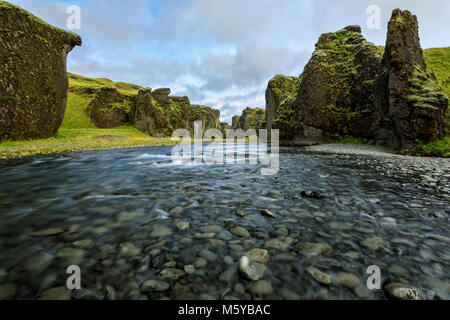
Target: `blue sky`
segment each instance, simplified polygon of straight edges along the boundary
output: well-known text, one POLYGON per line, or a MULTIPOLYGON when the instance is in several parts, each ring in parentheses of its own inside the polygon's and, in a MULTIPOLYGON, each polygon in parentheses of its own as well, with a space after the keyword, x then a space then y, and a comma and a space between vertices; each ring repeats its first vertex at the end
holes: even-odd
POLYGON ((67 29, 66 22, 69 16, 66 12, 68 5, 78 5, 81 10, 81 30, 73 30, 83 37, 83 46, 74 49, 68 57, 68 71, 83 75, 133 83, 152 88, 169 87, 174 95, 188 95, 192 103, 203 104, 220 109, 222 121, 230 122, 233 115, 240 114, 245 107, 265 107, 264 93, 267 83, 275 74, 299 75, 313 52, 315 44, 321 33, 336 31, 350 24, 361 24, 365 38, 379 45, 384 45, 386 34, 386 26, 393 8, 408 9, 419 17, 420 35, 423 48, 450 46, 450 0, 333 0, 132 0, 11 0, 11 2, 21 6, 54 25, 67 29), (368 18, 367 9, 370 5, 377 5, 381 10, 381 29, 371 29, 365 24, 368 18))

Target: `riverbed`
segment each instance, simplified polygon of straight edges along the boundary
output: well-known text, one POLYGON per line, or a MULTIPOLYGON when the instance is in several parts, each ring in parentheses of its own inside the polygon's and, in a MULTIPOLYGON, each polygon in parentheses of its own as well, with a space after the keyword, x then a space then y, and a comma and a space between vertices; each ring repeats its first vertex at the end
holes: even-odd
POLYGON ((450 299, 450 226, 450 159, 403 157, 378 148, 338 145, 280 148, 280 171, 275 175, 261 176, 261 166, 252 164, 213 165, 171 162, 172 147, 165 147, 62 154, 49 157, 0 162, 0 285, 5 299, 31 299, 60 296, 78 299, 386 299, 385 291, 367 288, 367 268, 374 265, 380 267, 382 283, 395 280, 418 288, 422 299, 450 299), (69 292, 65 289, 70 264, 80 267, 82 289, 69 292), (258 280, 251 280, 238 266, 243 256, 250 256, 261 271, 258 280), (313 191, 327 197, 319 200, 302 196, 303 191, 313 191))

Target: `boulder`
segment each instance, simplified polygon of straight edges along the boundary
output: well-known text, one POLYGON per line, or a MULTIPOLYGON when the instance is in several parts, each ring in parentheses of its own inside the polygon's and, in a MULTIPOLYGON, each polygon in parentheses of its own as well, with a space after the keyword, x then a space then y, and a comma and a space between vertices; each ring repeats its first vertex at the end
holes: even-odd
POLYGON ((93 124, 99 128, 112 128, 125 125, 131 125, 134 120, 134 116, 136 105, 136 99, 134 96, 130 96, 120 93, 116 88, 108 87, 104 87, 99 89, 95 96, 87 107, 87 111, 93 124))
POLYGON ((19 7, 4 1, 0 1, 0 61, 0 126, 0 141, 48 138, 55 136, 63 120, 67 103, 68 83, 66 68, 67 55, 74 47, 82 44, 81 38, 77 35, 52 26, 19 7))

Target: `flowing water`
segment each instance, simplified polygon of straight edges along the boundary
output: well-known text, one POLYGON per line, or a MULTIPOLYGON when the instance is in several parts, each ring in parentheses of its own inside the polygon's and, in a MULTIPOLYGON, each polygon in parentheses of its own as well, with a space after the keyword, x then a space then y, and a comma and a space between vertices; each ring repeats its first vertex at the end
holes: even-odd
POLYGON ((171 162, 171 147, 78 153, 0 163, 0 286, 7 284, 15 289, 14 299, 34 299, 47 289, 66 285, 68 265, 78 265, 81 269, 82 290, 72 291, 74 299, 104 299, 113 290, 117 299, 357 299, 385 299, 383 290, 369 290, 366 285, 368 266, 380 266, 382 282, 395 279, 417 287, 425 299, 449 299, 450 244, 449 231, 449 192, 450 176, 448 160, 364 155, 340 155, 299 148, 280 148, 280 171, 274 176, 262 176, 258 165, 207 165, 171 162), (238 268, 238 260, 254 248, 268 249, 269 261, 260 261, 265 267, 263 278, 258 284, 245 278, 238 268), (324 243, 332 248, 323 252, 305 251, 303 243, 324 243), (321 283, 309 273, 311 266, 328 275, 331 283, 321 283), (327 195, 327 199, 302 198, 301 191, 314 191, 327 195), (353 275, 352 281, 342 281, 342 272, 353 275), (273 219, 262 214, 265 208, 277 216, 273 219), (160 281, 147 288, 143 283, 151 279, 160 281))

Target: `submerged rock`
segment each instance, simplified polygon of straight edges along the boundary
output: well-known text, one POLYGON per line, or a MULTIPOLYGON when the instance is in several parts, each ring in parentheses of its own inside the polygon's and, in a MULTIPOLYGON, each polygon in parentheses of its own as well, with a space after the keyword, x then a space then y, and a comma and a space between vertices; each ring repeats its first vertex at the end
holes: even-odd
POLYGON ((55 288, 49 289, 45 291, 39 296, 38 300, 49 300, 53 301, 60 300, 69 300, 71 299, 71 295, 69 290, 65 287, 57 287, 55 288))
POLYGON ((182 270, 174 268, 168 268, 164 269, 160 272, 159 277, 163 280, 174 281, 185 275, 185 274, 182 270))
POLYGON ((352 289, 353 288, 360 284, 360 280, 354 275, 349 273, 341 272, 340 272, 336 274, 336 279, 338 283, 344 287, 352 289))
POLYGON ((379 237, 371 237, 373 238, 368 238, 361 242, 361 244, 371 250, 375 251, 381 249, 379 248, 384 248, 389 246, 389 243, 379 237))
POLYGON ((269 282, 264 280, 260 280, 255 282, 250 286, 250 292, 255 296, 264 296, 271 295, 273 292, 272 284, 269 282))
POLYGON ((300 243, 295 246, 296 250, 303 254, 307 256, 315 256, 323 254, 325 255, 331 253, 332 251, 332 247, 326 243, 300 243))
POLYGON ((261 214, 267 217, 272 218, 276 218, 276 215, 272 213, 272 212, 267 209, 261 209, 261 214))
POLYGON ((391 282, 383 287, 383 289, 388 298, 392 299, 405 300, 420 300, 420 294, 418 289, 414 287, 407 284, 396 282, 391 282))
POLYGON ((6 283, 8 284, 4 284, 0 285, 0 300, 12 300, 15 296, 17 292, 18 288, 16 284, 10 283, 6 283))
POLYGON ((247 252, 246 256, 253 262, 263 263, 264 264, 268 262, 270 258, 269 256, 269 252, 267 250, 263 249, 254 249, 248 252, 247 252))
POLYGON ((262 264, 256 262, 252 262, 247 256, 244 256, 240 258, 239 263, 239 271, 247 278, 251 280, 256 281, 262 278, 263 278, 264 274, 266 271, 266 266, 262 264))
POLYGON ((50 229, 46 229, 38 231, 31 233, 32 236, 38 237, 42 237, 53 236, 58 235, 64 232, 64 230, 60 228, 48 228, 50 229))
POLYGON ((305 270, 313 277, 313 279, 320 283, 328 285, 331 284, 331 277, 327 274, 314 267, 309 267, 305 270))
POLYGON ((239 227, 233 227, 235 228, 231 229, 231 233, 237 236, 244 238, 249 237, 250 234, 249 234, 248 230, 242 227, 238 226, 239 227))
POLYGON ((155 291, 156 292, 160 292, 169 290, 170 286, 171 285, 167 282, 153 279, 152 280, 148 280, 142 283, 141 288, 141 292, 146 293, 155 291))
POLYGON ((303 197, 315 199, 326 199, 327 197, 326 195, 317 193, 318 192, 310 191, 304 191, 300 193, 303 197))

